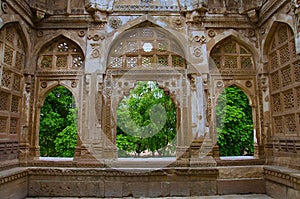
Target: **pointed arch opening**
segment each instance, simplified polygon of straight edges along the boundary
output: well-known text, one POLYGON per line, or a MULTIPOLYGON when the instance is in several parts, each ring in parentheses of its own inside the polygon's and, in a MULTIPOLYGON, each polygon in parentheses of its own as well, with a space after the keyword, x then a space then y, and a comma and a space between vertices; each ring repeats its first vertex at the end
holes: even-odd
POLYGON ((213 62, 211 63, 209 67, 211 72, 229 71, 232 73, 238 71, 242 71, 244 72, 249 71, 253 71, 255 70, 255 66, 253 57, 252 53, 249 48, 237 41, 234 37, 230 36, 219 42, 212 50, 210 54, 211 57, 213 62))
POLYGON ((63 36, 60 36, 52 40, 43 46, 39 53, 37 66, 37 70, 43 72, 41 71, 74 70, 76 71, 81 70, 84 68, 84 54, 81 48, 73 41, 63 36))
POLYGON ((162 89, 160 89, 155 81, 138 81, 135 86, 130 92, 128 96, 124 96, 120 102, 117 109, 117 121, 116 144, 118 148, 118 157, 175 157, 176 153, 176 143, 177 124, 176 107, 169 95, 162 89))
POLYGON ((160 68, 158 69, 169 68, 184 69, 186 66, 183 49, 180 45, 168 32, 161 28, 149 22, 145 22, 134 27, 126 31, 119 37, 113 45, 110 50, 108 58, 108 69, 127 69, 138 68, 142 69, 147 68, 160 68))
POLYGON ((44 100, 43 106, 40 112, 40 120, 39 139, 40 155, 42 157, 74 157, 75 148, 77 143, 77 110, 72 92, 63 86, 57 86, 50 91, 47 95, 44 100))
POLYGON ((218 98, 216 109, 216 125, 220 155, 221 156, 254 156, 254 139, 252 111, 252 107, 249 105, 249 101, 247 96, 241 89, 234 85, 225 88, 218 98))

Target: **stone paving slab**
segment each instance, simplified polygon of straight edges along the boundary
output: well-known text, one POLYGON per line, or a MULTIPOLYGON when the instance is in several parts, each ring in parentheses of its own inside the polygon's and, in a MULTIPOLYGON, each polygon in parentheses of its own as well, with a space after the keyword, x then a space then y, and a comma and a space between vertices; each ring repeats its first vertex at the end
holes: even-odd
MULTIPOLYGON (((271 199, 273 198, 264 194, 250 194, 248 195, 231 195, 213 196, 207 196, 189 197, 167 197, 153 198, 141 197, 141 199, 271 199)), ((88 197, 82 198, 84 197, 27 197, 24 199, 98 199, 96 198, 92 198, 88 197)), ((124 199, 135 199, 137 198, 129 197, 124 197, 124 199)), ((116 199, 120 199, 118 198, 113 198, 116 199)))

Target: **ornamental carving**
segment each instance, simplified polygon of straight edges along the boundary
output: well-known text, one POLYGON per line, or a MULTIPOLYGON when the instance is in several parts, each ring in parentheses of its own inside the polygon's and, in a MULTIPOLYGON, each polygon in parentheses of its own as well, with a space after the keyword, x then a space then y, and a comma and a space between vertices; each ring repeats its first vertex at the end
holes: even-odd
POLYGON ((86 33, 84 30, 80 30, 79 32, 78 30, 78 36, 80 37, 84 37, 86 33))
POLYGON ((173 24, 175 28, 179 29, 183 27, 184 25, 184 18, 180 17, 173 19, 173 24))
POLYGON ((208 32, 208 36, 213 38, 214 37, 216 36, 216 32, 213 30, 209 30, 208 32))
POLYGON ((201 48, 198 47, 194 49, 193 54, 195 57, 201 57, 202 55, 202 53, 201 48))
POLYGON ((118 17, 111 17, 109 20, 109 24, 111 28, 115 29, 119 28, 122 24, 122 22, 120 18, 118 17))
POLYGON ((196 35, 193 37, 193 41, 198 42, 202 44, 206 42, 206 38, 203 34, 202 36, 200 35, 196 35))
POLYGON ((1 4, 1 8, 4 13, 7 13, 8 11, 8 6, 7 2, 2 2, 1 4))

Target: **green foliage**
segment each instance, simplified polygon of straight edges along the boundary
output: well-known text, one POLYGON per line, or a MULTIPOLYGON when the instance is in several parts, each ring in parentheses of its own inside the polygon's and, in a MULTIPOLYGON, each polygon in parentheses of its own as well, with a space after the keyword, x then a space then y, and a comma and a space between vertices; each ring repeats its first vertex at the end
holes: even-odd
POLYGON ((119 156, 125 156, 133 152, 138 154, 138 156, 145 151, 151 151, 153 156, 156 151, 162 156, 170 156, 174 153, 175 147, 170 146, 174 144, 173 141, 176 135, 176 108, 170 97, 164 94, 163 90, 159 89, 156 83, 150 81, 148 82, 138 82, 135 88, 130 93, 130 97, 124 97, 122 101, 121 101, 117 110, 117 136, 116 143, 118 148, 124 151, 119 153, 119 156))
POLYGON ((73 103, 73 96, 71 92, 67 89, 65 87, 59 86, 49 93, 44 101, 44 105, 41 110, 40 119, 40 128, 39 139, 40 153, 42 157, 73 157, 77 139, 77 120, 76 122, 77 113, 76 109, 73 103))
POLYGON ((253 155, 254 151, 253 123, 252 118, 252 109, 250 105, 247 97, 242 90, 236 87, 233 86, 225 88, 223 93, 219 96, 218 103, 216 110, 217 123, 218 143, 220 147, 220 156, 234 156, 249 155, 253 155))

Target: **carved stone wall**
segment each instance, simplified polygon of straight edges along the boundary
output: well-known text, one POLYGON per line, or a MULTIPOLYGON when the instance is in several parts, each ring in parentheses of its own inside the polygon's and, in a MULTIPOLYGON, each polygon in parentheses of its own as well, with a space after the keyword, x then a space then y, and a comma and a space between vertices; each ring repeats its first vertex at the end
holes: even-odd
MULTIPOLYGON (((300 149, 299 140, 299 136, 300 128, 299 124, 300 114, 299 109, 300 89, 299 85, 300 61, 299 57, 296 53, 294 35, 290 27, 286 24, 279 23, 276 28, 273 35, 271 37, 271 41, 268 52, 270 80, 272 125, 272 135, 274 155, 283 156, 285 153, 291 156, 298 154, 300 149)), ((295 162, 288 163, 284 161, 277 162, 277 164, 291 164, 294 168, 298 164, 296 159, 295 162)))
MULTIPOLYGON (((173 100, 176 105, 178 117, 177 146, 177 158, 168 166, 203 167, 211 174, 208 166, 213 168, 217 165, 244 165, 265 164, 285 166, 299 169, 300 96, 299 67, 299 2, 294 0, 258 0, 254 1, 218 0, 176 1, 106 0, 66 0, 62 1, 44 0, 1 0, 0 19, 0 170, 19 163, 23 166, 49 167, 53 166, 68 167, 102 167, 109 166, 108 161, 118 164, 115 141, 116 117, 116 108, 121 98, 133 88, 137 81, 148 80, 156 81, 173 100), (40 160, 38 147, 40 110, 47 93, 59 85, 67 87, 74 95, 79 112, 78 121, 78 142, 74 159, 64 161, 40 160), (218 97, 224 87, 235 85, 242 89, 248 97, 253 111, 255 154, 254 159, 240 160, 223 160, 219 158, 218 151, 215 146, 217 139, 215 128, 215 108, 218 97)), ((53 179, 62 177, 72 188, 76 189, 77 184, 70 181, 81 179, 85 174, 76 171, 70 177, 57 170, 49 173, 37 169, 31 172, 30 193, 38 195, 43 192, 43 188, 49 189, 47 194, 54 190, 50 187, 58 182, 53 179), (35 185, 42 184, 46 178, 45 187, 35 185)), ((273 172, 267 169, 265 174, 271 193, 277 181, 297 194, 299 191, 298 181, 289 182, 276 178, 285 171, 273 172)), ((168 195, 187 195, 191 193, 203 194, 182 183, 174 183, 172 190, 179 191, 168 195), (187 194, 180 186, 192 191, 187 194)), ((216 172, 208 179, 212 191, 204 194, 216 194, 216 172)), ((123 196, 133 194, 140 196, 136 189, 130 193, 113 191, 106 196, 123 196)), ((93 176, 89 184, 103 191, 104 185, 93 176)), ((228 193, 226 180, 218 182, 224 193, 228 193)), ((166 179, 174 174, 163 176, 158 172, 158 180, 166 179)), ((191 176, 178 172, 182 181, 191 176)), ((127 184, 121 181, 116 187, 126 188, 127 184)), ((102 197, 106 192, 97 192, 97 196, 102 197)), ((108 183, 109 189, 116 191, 115 187, 108 183)), ((115 172, 114 176, 122 176, 121 172, 115 172)), ((265 184, 262 178, 255 182, 265 184)), ((62 192, 69 187, 65 186, 58 193, 62 192)), ((160 186, 167 186, 166 180, 160 186)), ((199 187, 206 187, 200 182, 199 187)), ((174 177, 172 182, 180 178, 174 177)), ((296 171, 291 171, 291 177, 296 171)), ((130 179, 135 175, 125 177, 130 179)))
POLYGON ((3 52, 0 67, 1 82, 0 87, 0 138, 2 143, 1 158, 3 160, 15 159, 18 158, 18 154, 20 133, 20 124, 22 97, 23 87, 24 81, 23 76, 23 72, 25 61, 25 54, 24 45, 21 37, 19 33, 19 28, 17 24, 12 23, 3 27, 0 34, 0 44, 1 52, 3 52))

